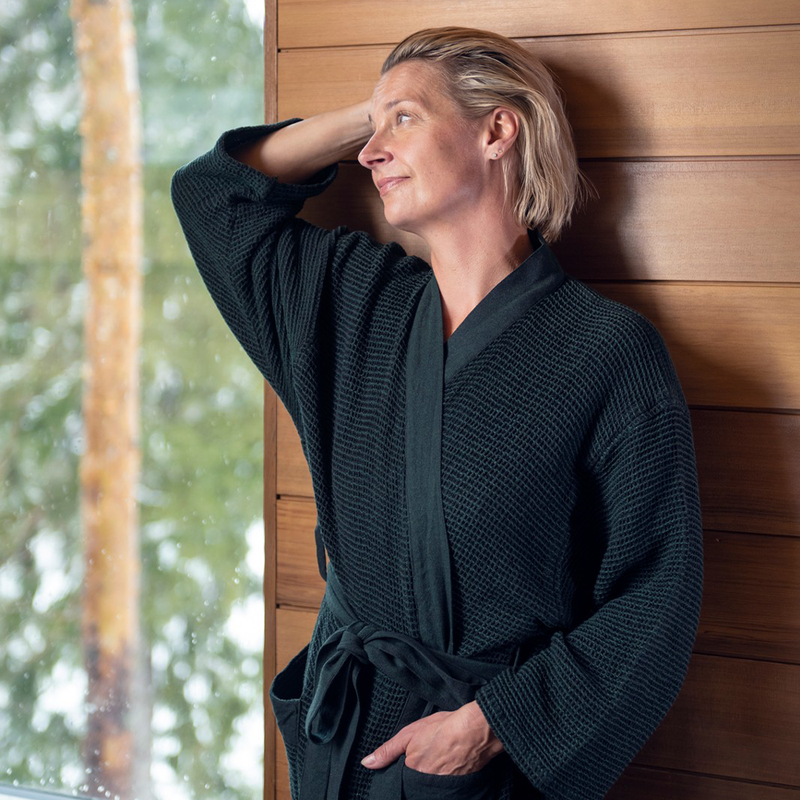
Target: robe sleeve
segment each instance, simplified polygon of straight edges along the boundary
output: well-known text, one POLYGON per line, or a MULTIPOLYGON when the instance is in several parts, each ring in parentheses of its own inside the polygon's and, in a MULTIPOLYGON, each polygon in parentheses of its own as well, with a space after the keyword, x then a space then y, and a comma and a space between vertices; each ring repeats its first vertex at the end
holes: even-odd
POLYGON ((510 757, 546 800, 600 800, 658 726, 675 699, 684 680, 699 621, 703 576, 702 529, 691 424, 687 407, 671 397, 640 414, 620 432, 591 469, 593 535, 599 536, 598 569, 592 569, 590 610, 572 630, 557 630, 542 648, 478 689, 475 700, 510 757))
POLYGON ((293 117, 279 122, 235 128, 222 133, 212 149, 177 170, 171 180, 171 198, 197 269, 228 327, 297 422, 298 414, 295 367, 299 353, 318 328, 323 297, 335 307, 328 317, 349 326, 348 314, 360 301, 367 302, 379 285, 394 274, 392 269, 406 254, 397 242, 383 245, 361 231, 349 231, 344 225, 328 231, 296 217, 307 198, 322 193, 338 175, 338 163, 319 171, 303 183, 284 183, 233 158, 229 151, 236 145, 302 120, 293 117))

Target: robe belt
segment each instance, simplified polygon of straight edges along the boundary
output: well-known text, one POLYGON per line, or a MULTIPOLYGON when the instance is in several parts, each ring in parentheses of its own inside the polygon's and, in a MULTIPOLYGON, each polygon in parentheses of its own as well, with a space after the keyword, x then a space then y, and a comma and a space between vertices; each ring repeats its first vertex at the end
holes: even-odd
POLYGON ((383 629, 356 618, 344 597, 332 566, 328 563, 326 590, 324 600, 342 627, 329 636, 322 645, 313 664, 315 688, 305 720, 306 745, 299 800, 339 800, 345 769, 352 750, 362 709, 365 669, 375 667, 417 697, 442 710, 453 711, 473 700, 478 688, 505 669, 509 665, 478 661, 438 651, 407 635, 383 629))

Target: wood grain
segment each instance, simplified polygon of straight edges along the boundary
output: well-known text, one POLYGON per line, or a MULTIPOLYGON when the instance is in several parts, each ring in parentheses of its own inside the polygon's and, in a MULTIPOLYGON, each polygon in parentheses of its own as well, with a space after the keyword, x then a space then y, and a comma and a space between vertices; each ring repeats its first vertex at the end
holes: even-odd
POLYGON ((277 452, 278 464, 276 489, 279 496, 295 495, 303 497, 313 498, 313 487, 307 462, 304 455, 299 435, 292 419, 282 402, 278 398, 278 409, 276 425, 277 429, 277 452))
POLYGON ((635 763, 800 787, 800 761, 797 757, 797 744, 800 739, 800 666, 771 662, 695 654, 692 658, 681 692, 663 722, 635 759, 635 763))
MULTIPOLYGON (((648 3, 617 0, 548 5, 507 0, 487 4, 434 1, 409 6, 382 0, 278 0, 270 35, 281 51, 265 65, 271 81, 264 100, 268 119, 306 117, 369 97, 392 45, 416 29, 455 24, 491 29, 513 38, 548 63, 563 87, 583 169, 601 196, 581 210, 553 248, 566 271, 649 317, 665 337, 691 408, 705 531, 705 592, 695 649, 684 686, 665 720, 609 794, 609 800, 800 800, 800 581, 800 273, 800 103, 800 28, 795 0, 648 3)), ((277 670, 309 641, 325 586, 316 569, 313 490, 297 432, 279 400, 272 424, 277 437, 277 478, 270 491, 279 498, 266 534, 273 537, 275 626, 277 670)), ((379 241, 399 241, 408 252, 430 260, 424 241, 388 225, 368 172, 355 163, 356 150, 341 164, 339 178, 322 196, 308 200, 301 215, 318 225, 368 231, 379 241)), ((275 752, 278 797, 290 800, 284 747, 278 735, 275 752)))
POLYGON ((292 500, 280 499, 278 503, 278 572, 276 592, 278 604, 314 608, 319 608, 326 586, 318 572, 314 534, 317 516, 314 501, 292 500))
POLYGON ((704 536, 704 584, 702 610, 694 650, 702 653, 766 659, 800 664, 800 584, 796 578, 800 573, 800 538, 707 531, 704 536))
POLYGON ((692 410, 693 431, 697 458, 704 526, 708 530, 761 533, 800 536, 800 415, 753 413, 710 410, 692 410))
POLYGON ((800 282, 800 262, 796 256, 800 246, 800 159, 768 160, 613 162, 582 162, 581 167, 600 195, 576 214, 572 225, 553 246, 558 259, 569 273, 582 279, 800 282))
POLYGON ((279 734, 278 736, 275 751, 275 787, 277 800, 292 800, 291 796, 288 767, 286 752, 283 742, 279 734))
POLYGON ((455 25, 488 29, 511 38, 580 34, 782 24, 798 22, 797 7, 791 0, 772 0, 757 4, 744 0, 706 0, 702 3, 680 0, 659 4, 618 0, 600 3, 589 0, 573 0, 569 3, 533 3, 522 0, 499 0, 489 3, 460 2, 456 6, 449 0, 430 0, 410 5, 384 0, 279 0, 279 45, 280 49, 371 44, 379 42, 398 42, 411 33, 422 28, 455 25))
MULTIPOLYGON (((698 156, 797 155, 800 151, 800 122, 797 99, 800 94, 800 27, 757 30, 735 30, 678 35, 584 37, 520 42, 537 55, 554 71, 568 99, 567 108, 580 158, 621 158, 698 156)), ((371 47, 279 52, 279 118, 306 117, 370 98, 389 47, 371 47)))
POLYGON ((264 800, 271 800, 274 796, 276 761, 273 756, 276 752, 276 746, 282 748, 268 694, 269 687, 277 671, 275 667, 276 637, 276 621, 272 611, 276 606, 275 578, 277 567, 276 551, 278 540, 276 518, 277 505, 276 486, 277 455, 275 438, 277 409, 280 401, 268 383, 264 382, 264 395, 263 424, 264 428, 263 491, 262 507, 264 523, 264 538, 265 550, 263 592, 265 614, 264 619, 263 674, 262 694, 265 705, 264 724, 264 800))
POLYGON ((639 311, 653 323, 663 336, 676 367, 687 402, 701 406, 723 406, 733 408, 800 409, 800 288, 781 286, 758 286, 739 284, 721 286, 693 283, 668 284, 648 283, 592 283, 591 286, 604 295, 639 311))

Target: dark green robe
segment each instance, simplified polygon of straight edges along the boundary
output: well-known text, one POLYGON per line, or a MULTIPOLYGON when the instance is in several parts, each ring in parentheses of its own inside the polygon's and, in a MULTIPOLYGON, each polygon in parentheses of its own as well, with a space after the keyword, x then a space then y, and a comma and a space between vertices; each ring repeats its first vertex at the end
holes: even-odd
POLYGON ((274 680, 269 694, 287 751, 294 799, 410 800, 543 798, 585 800, 602 797, 664 717, 683 681, 698 621, 702 583, 701 524, 692 436, 686 403, 663 340, 649 320, 564 273, 542 237, 529 231, 535 253, 492 289, 444 344, 440 297, 430 264, 343 226, 329 232, 296 217, 306 197, 321 193, 337 175, 337 164, 322 170, 306 184, 284 184, 234 160, 226 149, 290 123, 295 119, 226 131, 210 151, 178 170, 172 181, 173 201, 197 267, 225 321, 293 417, 309 465, 317 508, 318 562, 324 578, 326 548, 332 572, 311 641, 274 680), (399 761, 375 772, 359 761, 410 721, 438 709, 451 710, 474 698, 506 750, 479 772, 464 776, 425 775, 399 761))

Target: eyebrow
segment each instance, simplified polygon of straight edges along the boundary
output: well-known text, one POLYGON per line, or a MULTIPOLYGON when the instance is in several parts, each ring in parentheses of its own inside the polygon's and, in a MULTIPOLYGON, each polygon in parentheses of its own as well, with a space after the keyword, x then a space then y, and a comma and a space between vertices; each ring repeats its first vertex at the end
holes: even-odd
MULTIPOLYGON (((419 101, 408 98, 403 98, 399 99, 394 99, 387 102, 384 107, 384 110, 388 110, 398 104, 403 103, 414 103, 418 105, 424 106, 424 104, 419 101)), ((370 114, 368 114, 368 119, 371 124, 373 122, 372 118, 370 114)))

